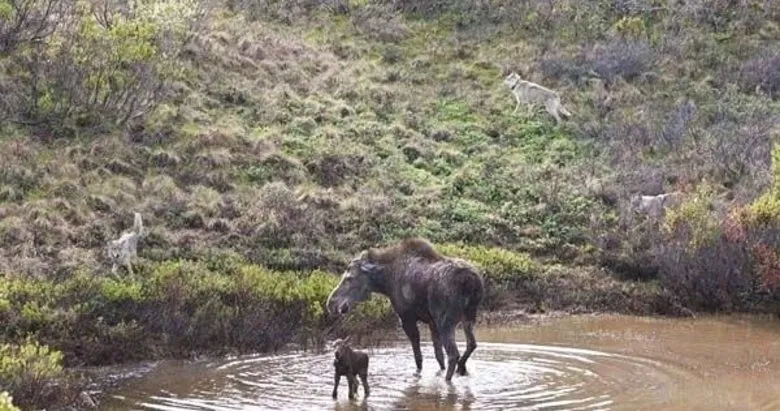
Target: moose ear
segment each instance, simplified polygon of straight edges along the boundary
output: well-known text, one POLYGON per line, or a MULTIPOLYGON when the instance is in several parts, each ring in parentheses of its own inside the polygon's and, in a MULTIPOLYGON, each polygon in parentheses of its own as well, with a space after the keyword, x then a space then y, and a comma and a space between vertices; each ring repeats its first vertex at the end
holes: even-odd
POLYGON ((345 337, 342 342, 344 344, 349 343, 351 339, 351 335, 346 337, 345 337))

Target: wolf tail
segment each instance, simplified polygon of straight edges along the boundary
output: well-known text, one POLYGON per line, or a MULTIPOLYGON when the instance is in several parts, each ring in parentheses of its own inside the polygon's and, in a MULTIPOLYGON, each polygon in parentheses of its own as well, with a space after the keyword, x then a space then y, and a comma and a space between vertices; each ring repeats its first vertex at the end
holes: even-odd
POLYGON ((143 233, 144 229, 141 214, 137 212, 135 213, 134 214, 134 220, 133 231, 140 237, 143 233))

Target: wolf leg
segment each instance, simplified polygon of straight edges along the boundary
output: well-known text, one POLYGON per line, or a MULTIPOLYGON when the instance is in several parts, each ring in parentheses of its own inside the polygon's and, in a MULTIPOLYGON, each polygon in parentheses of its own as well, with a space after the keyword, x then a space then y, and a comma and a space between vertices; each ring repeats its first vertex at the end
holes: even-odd
POLYGON ((513 112, 513 115, 516 114, 521 104, 521 100, 519 96, 515 93, 512 94, 515 96, 516 102, 516 106, 513 112))
POLYGON ((555 118, 556 122, 556 124, 560 124, 561 120, 561 119, 558 113, 558 108, 559 106, 553 101, 549 101, 545 104, 545 108, 547 112, 555 118))

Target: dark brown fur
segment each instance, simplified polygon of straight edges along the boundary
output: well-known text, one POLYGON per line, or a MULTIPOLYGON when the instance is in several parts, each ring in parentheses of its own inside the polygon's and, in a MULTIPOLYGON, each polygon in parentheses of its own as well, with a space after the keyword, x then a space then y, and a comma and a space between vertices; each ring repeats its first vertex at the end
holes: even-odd
POLYGON ((418 371, 422 369, 422 355, 420 351, 418 321, 428 324, 432 337, 435 355, 441 369, 445 369, 442 348, 447 351, 448 361, 446 380, 450 381, 457 365, 459 375, 466 375, 466 362, 476 347, 476 341, 473 330, 478 308, 484 294, 484 281, 475 268, 465 260, 443 256, 426 240, 421 238, 411 238, 390 246, 365 250, 356 258, 351 261, 339 284, 332 292, 327 301, 327 311, 345 314, 356 303, 366 300, 374 292, 388 296, 405 332, 411 342, 418 371), (462 323, 468 345, 461 357, 454 340, 454 331, 458 323, 462 323))
POLYGON ((333 363, 335 372, 332 396, 335 400, 337 397, 337 390, 341 377, 346 375, 349 389, 347 394, 351 400, 357 392, 358 384, 357 380, 355 376, 359 376, 364 388, 364 396, 368 397, 370 393, 369 386, 367 380, 367 373, 369 358, 367 354, 359 351, 353 350, 348 344, 348 339, 344 340, 338 340, 334 345, 336 349, 334 354, 335 358, 333 363))

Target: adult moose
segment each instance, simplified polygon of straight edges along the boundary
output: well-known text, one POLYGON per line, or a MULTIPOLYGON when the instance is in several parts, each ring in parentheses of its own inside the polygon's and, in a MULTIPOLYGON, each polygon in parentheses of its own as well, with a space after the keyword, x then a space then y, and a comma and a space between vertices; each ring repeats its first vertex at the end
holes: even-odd
POLYGON ((466 362, 477 346, 474 332, 477 310, 484 294, 484 281, 480 273, 466 260, 440 255, 426 239, 415 237, 381 248, 371 248, 363 251, 355 258, 351 260, 339 283, 329 296, 326 305, 328 312, 344 315, 357 303, 368 299, 373 292, 387 296, 400 320, 404 331, 411 343, 418 372, 422 370, 422 355, 420 349, 420 338, 417 322, 421 321, 429 326, 433 342, 435 356, 441 370, 445 370, 442 346, 447 353, 448 363, 445 381, 450 381, 457 365, 458 374, 466 375, 466 362), (455 329, 458 323, 462 323, 468 346, 461 357, 454 339, 455 329))

